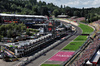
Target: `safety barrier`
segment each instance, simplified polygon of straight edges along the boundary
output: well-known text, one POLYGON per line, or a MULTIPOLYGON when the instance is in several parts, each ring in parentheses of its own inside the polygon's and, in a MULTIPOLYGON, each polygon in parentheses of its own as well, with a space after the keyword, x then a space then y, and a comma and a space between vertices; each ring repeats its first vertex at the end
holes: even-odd
POLYGON ((40 56, 44 54, 50 50, 58 45, 73 35, 78 31, 75 31, 72 35, 68 35, 68 36, 61 40, 59 40, 53 44, 46 48, 42 50, 34 55, 27 58, 15 65, 13 66, 23 66, 29 63, 34 60, 40 56))
MULTIPOLYGON (((94 26, 94 29, 94 30, 89 36, 85 43, 78 49, 75 53, 69 60, 64 62, 64 63, 61 64, 61 66, 66 66, 64 65, 69 66, 69 64, 71 64, 78 56, 78 54, 79 56, 81 52, 91 43, 90 39, 90 35, 93 35, 94 34, 96 30, 94 26)), ((92 27, 93 28, 92 26, 89 27, 92 27)))

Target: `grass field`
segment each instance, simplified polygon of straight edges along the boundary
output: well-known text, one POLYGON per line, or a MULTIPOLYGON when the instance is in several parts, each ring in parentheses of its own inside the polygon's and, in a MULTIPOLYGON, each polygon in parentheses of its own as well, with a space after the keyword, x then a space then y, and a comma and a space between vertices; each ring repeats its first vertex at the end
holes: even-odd
POLYGON ((43 64, 40 66, 60 66, 62 65, 54 64, 43 64))
MULTIPOLYGON (((65 47, 64 46, 63 50, 75 51, 79 49, 84 43, 87 39, 87 36, 79 35, 76 39, 72 40, 74 41, 70 43, 65 47)), ((86 25, 79 23, 79 27, 81 28, 83 32, 81 33, 85 34, 89 34, 93 32, 94 31, 93 28, 92 28, 87 25, 86 25)))
POLYGON ((75 40, 74 38, 73 42, 70 43, 65 47, 62 49, 65 50, 75 51, 79 49, 87 39, 87 36, 83 36, 82 35, 78 36, 75 40))
POLYGON ((86 25, 79 23, 79 27, 83 30, 82 34, 89 34, 93 32, 94 31, 93 28, 92 28, 87 25, 86 25))
MULTIPOLYGON (((75 51, 79 49, 84 43, 87 39, 87 36, 80 35, 75 39, 62 49, 63 50, 75 51)), ((79 26, 82 30, 83 31, 82 34, 91 34, 89 33, 93 32, 93 28, 92 28, 87 25, 81 24, 80 22, 79 26)), ((62 65, 52 64, 43 64, 40 66, 60 66, 62 65)))
POLYGON ((65 47, 62 49, 65 50, 76 51, 77 50, 82 46, 84 42, 72 42, 70 43, 65 47))
POLYGON ((75 40, 74 38, 74 41, 86 41, 87 40, 87 36, 83 36, 82 35, 78 36, 75 40))

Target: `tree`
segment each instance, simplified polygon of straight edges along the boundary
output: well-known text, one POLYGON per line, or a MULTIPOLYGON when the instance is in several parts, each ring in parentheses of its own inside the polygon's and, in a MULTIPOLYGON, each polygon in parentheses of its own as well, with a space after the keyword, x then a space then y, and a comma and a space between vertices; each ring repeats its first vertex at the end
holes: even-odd
POLYGON ((61 7, 62 8, 63 8, 62 4, 61 7))
POLYGON ((40 0, 38 3, 39 6, 42 6, 42 2, 40 0))
POLYGON ((42 7, 41 10, 41 15, 45 15, 50 16, 48 10, 48 8, 46 7, 42 7))
POLYGON ((0 40, 1 42, 2 37, 0 34, 0 40))
POLYGON ((1 25, 0 28, 1 35, 6 36, 6 32, 5 25, 1 25))
POLYGON ((32 5, 29 3, 27 4, 25 4, 25 8, 32 9, 32 5))
POLYGON ((56 18, 59 13, 59 11, 60 10, 56 9, 53 11, 53 14, 56 18))
POLYGON ((85 15, 84 10, 84 6, 82 9, 82 15, 84 18, 85 15))
POLYGON ((32 9, 32 14, 33 14, 37 15, 38 13, 38 7, 37 6, 33 6, 32 9))
POLYGON ((72 15, 76 16, 80 16, 80 15, 78 11, 74 11, 74 14, 72 15))
POLYGON ((30 14, 30 10, 26 8, 23 8, 22 10, 22 14, 26 14, 26 15, 30 14))
POLYGON ((36 6, 37 0, 29 0, 29 1, 32 5, 35 4, 36 6))
POLYGON ((66 8, 65 4, 64 7, 65 8, 66 8))
POLYGON ((12 4, 11 7, 14 11, 15 10, 17 6, 18 5, 12 4))
POLYGON ((42 5, 46 5, 46 2, 43 1, 42 5))
POLYGON ((27 36, 28 35, 30 35, 30 32, 28 28, 26 31, 27 36))
POLYGON ((25 31, 26 30, 26 26, 22 23, 20 24, 21 28, 21 32, 25 31))
POLYGON ((12 37, 13 32, 12 31, 10 28, 7 32, 7 36, 8 38, 12 37))

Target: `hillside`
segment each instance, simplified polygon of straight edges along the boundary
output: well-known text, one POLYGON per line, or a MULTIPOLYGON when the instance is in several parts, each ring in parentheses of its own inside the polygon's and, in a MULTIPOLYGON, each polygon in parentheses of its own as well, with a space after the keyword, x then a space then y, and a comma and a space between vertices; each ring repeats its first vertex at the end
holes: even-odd
POLYGON ((68 6, 62 5, 59 7, 55 5, 52 3, 47 3, 43 1, 36 2, 38 1, 36 0, 0 0, 0 13, 6 13, 21 14, 27 14, 32 15, 30 14, 34 15, 32 14, 37 15, 47 15, 48 16, 55 15, 56 18, 58 14, 59 15, 62 14, 72 16, 84 17, 89 20, 86 22, 90 22, 89 23, 97 20, 100 19, 100 17, 96 16, 99 15, 100 15, 100 14, 99 10, 100 12, 100 7, 96 8, 84 8, 84 7, 80 9, 81 8, 73 8, 68 6))

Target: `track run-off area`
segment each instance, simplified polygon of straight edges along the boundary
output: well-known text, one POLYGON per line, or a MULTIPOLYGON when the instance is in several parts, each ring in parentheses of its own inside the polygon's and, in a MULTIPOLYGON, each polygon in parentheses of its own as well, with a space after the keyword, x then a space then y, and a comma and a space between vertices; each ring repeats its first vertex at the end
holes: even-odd
MULTIPOLYGON (((88 38, 88 36, 86 35, 81 35, 84 34, 90 34, 95 30, 93 28, 85 24, 78 22, 80 23, 72 22, 74 21, 69 21, 66 19, 63 20, 64 19, 60 19, 60 21, 63 21, 64 24, 70 23, 71 24, 75 27, 77 32, 76 33, 76 34, 72 36, 68 39, 60 44, 59 46, 59 48, 61 44, 62 45, 64 46, 60 48, 62 49, 58 49, 58 53, 57 51, 53 56, 49 58, 45 61, 44 60, 43 64, 39 65, 42 66, 63 66, 66 61, 70 60, 70 59, 74 54, 75 56, 76 51, 78 51, 81 46, 85 43, 88 38), (63 45, 64 44, 66 45, 63 45)), ((55 49, 54 47, 53 51, 55 49)))

